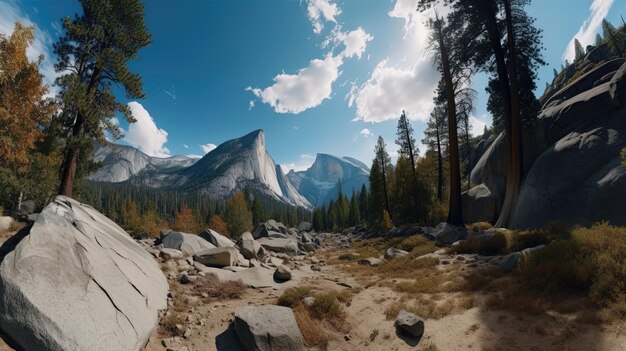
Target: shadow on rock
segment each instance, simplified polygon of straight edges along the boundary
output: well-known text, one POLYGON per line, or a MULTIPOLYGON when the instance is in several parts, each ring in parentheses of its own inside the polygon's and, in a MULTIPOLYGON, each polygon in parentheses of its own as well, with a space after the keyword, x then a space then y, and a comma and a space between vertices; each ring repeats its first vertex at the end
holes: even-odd
POLYGON ((230 324, 228 328, 222 333, 217 336, 215 340, 216 346, 217 351, 245 351, 239 341, 239 339, 233 324, 230 324))
POLYGON ((396 328, 396 336, 402 340, 408 345, 412 347, 415 347, 419 344, 422 339, 423 335, 419 337, 415 337, 403 331, 399 328, 396 328))

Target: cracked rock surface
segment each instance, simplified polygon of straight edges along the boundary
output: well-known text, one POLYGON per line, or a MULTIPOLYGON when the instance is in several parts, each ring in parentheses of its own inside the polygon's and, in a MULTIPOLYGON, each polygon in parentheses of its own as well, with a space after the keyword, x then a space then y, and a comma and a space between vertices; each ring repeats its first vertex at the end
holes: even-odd
POLYGON ((24 231, 14 240, 7 241, 0 250, 2 261, 0 265, 0 327, 5 335, 10 335, 19 348, 30 350, 139 350, 148 340, 158 323, 158 311, 167 307, 168 284, 156 261, 119 226, 91 207, 64 196, 59 196, 46 207, 31 228, 24 231))

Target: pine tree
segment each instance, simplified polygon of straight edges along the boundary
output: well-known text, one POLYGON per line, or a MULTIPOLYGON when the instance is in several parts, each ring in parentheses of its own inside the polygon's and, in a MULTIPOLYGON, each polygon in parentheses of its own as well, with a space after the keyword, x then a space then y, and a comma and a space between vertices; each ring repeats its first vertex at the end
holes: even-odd
POLYGON ((312 224, 314 229, 316 232, 320 232, 325 229, 325 227, 323 221, 322 209, 321 208, 317 208, 314 210, 312 224))
POLYGON ((623 57, 623 40, 620 41, 621 37, 618 33, 617 29, 607 20, 605 18, 602 23, 603 33, 604 38, 608 42, 609 46, 618 56, 623 57))
POLYGON ((580 42, 576 37, 574 41, 575 53, 575 62, 578 62, 583 60, 585 56, 585 51, 580 42))
POLYGON ((384 224, 383 215, 385 210, 390 216, 389 188, 393 166, 392 166, 390 158, 386 150, 386 146, 383 138, 379 136, 375 149, 375 155, 370 172, 370 189, 368 203, 368 225, 373 228, 382 229, 384 224))
POLYGON ((64 74, 56 80, 60 88, 63 105, 62 117, 70 135, 67 141, 66 153, 63 165, 59 194, 72 196, 75 179, 85 167, 81 168, 79 162, 90 161, 91 154, 87 152, 93 144, 93 140, 104 141, 104 132, 105 128, 114 139, 120 136, 120 128, 112 121, 119 111, 131 123, 134 119, 128 106, 117 101, 113 91, 113 85, 124 88, 127 98, 143 98, 141 77, 129 70, 128 61, 136 58, 140 49, 150 43, 150 35, 144 22, 143 3, 138 0, 81 0, 83 15, 77 15, 72 19, 66 17, 63 22, 64 34, 54 46, 55 52, 60 59, 55 66, 57 72, 64 74))
POLYGON ((352 195, 350 200, 349 211, 348 222, 348 226, 353 226, 357 225, 360 221, 360 211, 356 193, 353 190, 352 195))
POLYGON ((447 115, 446 108, 440 102, 440 105, 435 107, 427 124, 425 131, 425 136, 422 141, 429 149, 437 153, 437 199, 442 202, 443 198, 444 180, 443 172, 444 166, 443 161, 446 151, 447 139, 447 115))
POLYGON ((595 42, 595 46, 597 47, 602 45, 603 44, 603 40, 602 36, 598 33, 596 36, 595 42))
POLYGON ((244 232, 250 230, 253 225, 252 220, 252 214, 247 203, 245 194, 242 192, 238 192, 227 202, 223 217, 227 224, 231 236, 234 240, 238 240, 244 232))
POLYGON ((359 216, 361 220, 367 218, 367 211, 368 213, 367 204, 368 192, 365 184, 363 184, 359 193, 359 216))

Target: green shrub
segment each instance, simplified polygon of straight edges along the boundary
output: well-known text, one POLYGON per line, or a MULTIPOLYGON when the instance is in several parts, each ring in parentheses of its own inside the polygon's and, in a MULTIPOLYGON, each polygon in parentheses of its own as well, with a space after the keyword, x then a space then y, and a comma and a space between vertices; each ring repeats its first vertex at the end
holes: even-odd
POLYGON ((586 293, 592 301, 600 305, 607 305, 620 300, 626 296, 626 228, 612 226, 605 222, 597 224, 589 228, 574 227, 569 238, 561 232, 556 235, 566 238, 556 240, 545 248, 529 256, 521 264, 518 272, 522 282, 541 291, 556 292, 579 292, 586 293))
POLYGON ((476 253, 487 256, 500 254, 505 252, 507 247, 507 237, 501 232, 496 232, 494 236, 489 237, 475 238, 471 237, 460 244, 451 249, 454 252, 463 254, 476 253))
POLYGON ((295 286, 297 287, 292 287, 285 290, 278 300, 278 305, 288 307, 292 307, 299 303, 306 297, 311 295, 311 287, 305 286, 295 286))

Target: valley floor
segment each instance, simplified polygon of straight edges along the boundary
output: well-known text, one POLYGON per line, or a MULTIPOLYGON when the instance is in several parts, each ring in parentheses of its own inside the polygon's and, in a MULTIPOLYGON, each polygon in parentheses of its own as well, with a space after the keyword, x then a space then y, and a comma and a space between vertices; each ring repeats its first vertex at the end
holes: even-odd
MULTIPOLYGON (((202 299, 190 284, 181 285, 175 273, 168 277, 172 294, 171 305, 177 307, 180 336, 162 324, 146 345, 145 351, 233 351, 242 350, 232 323, 235 309, 245 305, 276 304, 279 298, 286 290, 295 286, 311 286, 312 294, 332 291, 343 292, 351 298, 343 306, 343 315, 339 321, 315 321, 317 333, 322 333, 320 346, 308 346, 308 350, 525 350, 626 350, 626 330, 622 323, 609 325, 598 323, 595 313, 576 297, 565 297, 557 311, 550 310, 539 300, 523 291, 516 291, 509 278, 495 269, 504 257, 448 254, 441 250, 431 255, 432 260, 427 265, 402 267, 386 264, 376 267, 359 264, 357 259, 345 259, 354 253, 371 251, 373 245, 355 241, 348 247, 339 248, 338 241, 331 239, 326 248, 316 253, 285 260, 285 264, 292 268, 293 277, 291 281, 266 288, 244 288, 239 298, 202 299), (425 332, 421 339, 414 339, 397 333, 393 323, 399 308, 405 308, 423 317, 425 322, 425 332), (311 270, 312 263, 322 271, 311 270)), ((14 350, 1 340, 0 350, 14 350)), ((161 264, 166 275, 173 265, 161 264)), ((0 240, 5 241, 13 233, 5 233, 0 240)))
MULTIPOLYGON (((338 321, 314 321, 322 330, 321 345, 309 346, 309 350, 554 350, 626 350, 626 334, 622 325, 604 326, 593 317, 596 311, 590 310, 576 296, 565 299, 557 312, 549 309, 534 297, 516 293, 505 275, 498 273, 495 268, 503 258, 472 255, 447 254, 441 251, 436 254, 438 261, 427 267, 412 268, 374 267, 358 264, 358 260, 338 259, 356 251, 363 251, 363 244, 354 244, 349 248, 329 248, 312 255, 295 257, 285 261, 295 275, 292 281, 270 288, 257 289, 247 288, 240 298, 204 304, 189 299, 190 308, 183 319, 203 321, 189 323, 191 332, 185 337, 171 337, 162 331, 152 337, 146 351, 179 350, 201 351, 216 350, 241 350, 232 324, 235 308, 246 305, 275 304, 286 289, 294 286, 311 287, 313 294, 332 291, 348 292, 352 300, 343 305, 343 317, 338 321), (395 332, 394 321, 399 308, 406 308, 425 319, 425 333, 421 339, 414 339, 395 332), (311 265, 318 260, 322 262, 321 271, 311 271, 311 265), (414 286, 412 282, 428 284, 439 287, 414 286)), ((188 299, 193 295, 190 286, 170 280, 176 299, 188 299)))

